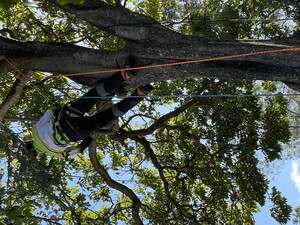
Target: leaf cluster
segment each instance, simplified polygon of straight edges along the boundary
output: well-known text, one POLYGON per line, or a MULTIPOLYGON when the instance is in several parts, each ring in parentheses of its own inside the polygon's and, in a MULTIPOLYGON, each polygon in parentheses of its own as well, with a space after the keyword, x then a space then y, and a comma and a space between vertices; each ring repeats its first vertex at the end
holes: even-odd
MULTIPOLYGON (((193 34, 210 37, 229 39, 265 39, 273 37, 282 37, 290 35, 292 31, 290 21, 285 19, 298 18, 298 13, 296 3, 293 1, 285 1, 283 4, 282 1, 253 1, 249 0, 229 1, 215 1, 204 1, 200 7, 192 12, 189 21, 190 30, 193 34)), ((295 22, 298 23, 296 19, 295 22)))

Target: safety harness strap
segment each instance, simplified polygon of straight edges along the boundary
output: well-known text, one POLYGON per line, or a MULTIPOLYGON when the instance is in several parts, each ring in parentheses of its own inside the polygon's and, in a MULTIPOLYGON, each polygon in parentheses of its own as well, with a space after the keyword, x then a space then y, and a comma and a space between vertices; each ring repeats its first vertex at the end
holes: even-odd
POLYGON ((63 130, 60 125, 60 121, 64 115, 64 114, 68 116, 69 117, 82 117, 83 115, 83 113, 73 108, 69 107, 65 107, 63 108, 56 108, 54 112, 53 125, 54 134, 53 136, 56 142, 60 145, 65 146, 68 144, 69 144, 70 140, 66 134, 63 130))
POLYGON ((54 139, 57 143, 58 144, 64 146, 66 146, 70 141, 70 140, 67 135, 63 132, 60 126, 59 121, 54 121, 53 125, 54 135, 53 134, 54 139))

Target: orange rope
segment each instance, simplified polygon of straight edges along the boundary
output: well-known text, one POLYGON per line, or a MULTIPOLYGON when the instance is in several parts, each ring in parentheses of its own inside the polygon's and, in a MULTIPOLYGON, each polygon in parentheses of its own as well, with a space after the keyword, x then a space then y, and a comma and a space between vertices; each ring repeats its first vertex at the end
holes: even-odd
MULTIPOLYGON (((17 79, 20 79, 22 83, 23 82, 26 86, 27 82, 28 81, 30 81, 25 74, 14 65, 14 63, 9 60, 5 57, 4 56, 4 60, 14 69, 22 76, 17 76, 17 79)), ((36 86, 30 82, 29 83, 29 86, 32 88, 36 91, 49 102, 55 105, 57 104, 54 102, 45 94, 36 86)))
POLYGON ((108 73, 115 73, 120 71, 139 70, 144 69, 148 69, 162 67, 168 67, 180 65, 190 64, 197 63, 201 63, 220 60, 238 58, 245 57, 258 55, 275 53, 288 52, 296 52, 300 51, 300 48, 283 48, 285 49, 269 50, 254 52, 224 56, 217 57, 204 59, 192 60, 184 61, 169 63, 152 65, 135 67, 123 69, 117 69, 103 70, 87 72, 76 73, 68 74, 53 75, 48 77, 49 78, 54 78, 64 76, 75 76, 90 75, 108 73))
POLYGON ((26 80, 28 79, 25 74, 21 73, 23 72, 21 71, 9 60, 5 57, 3 59, 14 69, 18 72, 18 74, 22 76, 23 78, 22 78, 19 76, 15 77, 18 78, 25 84, 28 82, 26 80), (23 79, 24 77, 26 79, 23 79))

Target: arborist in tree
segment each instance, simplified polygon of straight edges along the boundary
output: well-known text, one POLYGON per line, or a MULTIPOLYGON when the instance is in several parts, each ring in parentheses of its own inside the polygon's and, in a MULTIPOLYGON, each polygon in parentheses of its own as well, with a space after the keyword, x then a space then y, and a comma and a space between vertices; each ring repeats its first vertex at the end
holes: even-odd
MULTIPOLYGON (((129 70, 122 70, 109 77, 101 79, 97 82, 96 86, 89 90, 86 94, 67 105, 51 110, 50 108, 34 126, 31 133, 32 141, 28 141, 23 149, 23 157, 27 158, 29 154, 36 156, 37 154, 36 150, 51 156, 62 157, 72 156, 82 152, 86 149, 93 140, 91 135, 101 130, 105 126, 123 115, 139 103, 153 88, 150 84, 138 87, 132 94, 116 104, 113 104, 111 107, 92 116, 84 116, 96 103, 97 97, 108 96, 122 86, 123 82, 131 78, 134 74, 134 72, 129 70)), ((126 69, 131 66, 125 66, 126 69)))

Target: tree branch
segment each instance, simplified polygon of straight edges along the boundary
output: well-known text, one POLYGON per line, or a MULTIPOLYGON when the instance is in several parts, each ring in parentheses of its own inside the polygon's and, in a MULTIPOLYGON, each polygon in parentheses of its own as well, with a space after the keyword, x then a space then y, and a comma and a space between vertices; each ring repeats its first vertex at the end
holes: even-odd
POLYGON ((152 149, 149 143, 145 138, 135 137, 134 140, 143 145, 147 153, 148 153, 153 164, 158 171, 159 173, 159 175, 163 183, 165 192, 168 198, 174 205, 179 211, 180 213, 181 214, 190 219, 194 221, 198 221, 197 220, 194 216, 191 215, 184 209, 182 207, 171 194, 170 190, 169 189, 169 184, 164 174, 163 169, 152 149))
POLYGON ((136 42, 143 43, 147 42, 148 43, 153 41, 162 43, 166 43, 171 39, 177 38, 181 39, 182 35, 178 33, 168 29, 148 16, 142 15, 131 11, 119 5, 115 6, 106 3, 102 1, 92 0, 87 0, 81 5, 63 5, 59 4, 54 0, 47 0, 60 8, 70 13, 75 16, 84 20, 98 28, 118 37, 124 39, 136 42))
MULTIPOLYGON (((62 74, 86 72, 93 72, 106 69, 117 69, 116 60, 123 66, 125 58, 129 53, 135 56, 137 64, 142 65, 146 62, 154 64, 166 63, 205 58, 256 51, 264 50, 273 48, 275 49, 292 46, 279 46, 275 44, 271 46, 244 42, 212 40, 206 43, 192 41, 188 44, 183 44, 170 39, 168 44, 162 44, 156 43, 151 45, 147 44, 143 45, 136 44, 131 46, 131 50, 124 49, 120 51, 111 52, 86 48, 70 44, 61 43, 22 42, 0 37, 0 55, 7 57, 20 69, 25 69, 42 71, 62 74)), ((142 69, 138 70, 135 77, 130 80, 127 84, 134 86, 141 84, 173 79, 193 79, 206 77, 208 78, 231 79, 268 80, 272 80, 283 81, 297 84, 300 83, 298 62, 299 52, 285 52, 247 57, 247 61, 244 59, 227 60, 202 63, 195 63, 177 66, 163 67, 158 66, 151 69, 142 69)), ((82 84, 93 85, 101 78, 111 75, 111 73, 98 73, 100 74, 75 76, 70 77, 75 81, 82 84)), ((3 73, 13 69, 6 65, 0 68, 0 72, 3 73)))
MULTIPOLYGON (((120 129, 118 134, 111 136, 112 138, 117 140, 121 142, 125 139, 128 138, 132 138, 140 136, 145 136, 151 134, 157 129, 166 126, 164 123, 170 119, 175 117, 177 116, 189 108, 199 104, 199 103, 204 104, 208 100, 204 98, 199 98, 197 99, 193 99, 184 103, 184 104, 179 107, 171 112, 168 113, 162 116, 147 128, 133 131, 125 131, 124 129, 120 129)), ((208 80, 203 80, 202 85, 202 86, 197 92, 197 94, 201 94, 205 90, 210 89, 208 80)))
POLYGON ((200 99, 194 99, 190 101, 179 107, 173 111, 169 113, 162 116, 158 119, 146 129, 142 129, 130 131, 127 131, 123 129, 120 129, 118 133, 114 135, 110 136, 114 139, 123 142, 120 140, 123 140, 127 138, 133 138, 139 136, 145 136, 153 133, 153 132, 159 128, 163 127, 161 126, 165 127, 164 123, 168 120, 179 115, 179 114, 183 112, 190 107, 191 107, 199 102, 200 99))
MULTIPOLYGON (((78 46, 66 43, 54 43, 32 42, 23 42, 6 38, 0 36, 0 55, 1 55, 7 58, 20 70, 25 69, 29 70, 63 74, 83 72, 102 70, 106 68, 115 69, 117 68, 116 60, 123 66, 126 54, 124 51, 118 51, 114 52, 110 51, 98 50, 78 46)), ((85 84, 93 85, 97 80, 103 77, 109 76, 109 74, 100 74, 92 76, 90 75, 77 77, 76 81, 85 84)), ((1 66, 0 69, 0 76, 3 74, 13 70, 14 68, 6 63, 2 62, 3 69, 1 66)))
MULTIPOLYGON (((14 83, 9 93, 6 97, 5 99, 0 106, 0 121, 2 121, 6 113, 7 113, 10 108, 14 106, 21 96, 23 94, 24 88, 26 85, 23 80, 21 80, 18 78, 14 83)), ((22 73, 27 77, 32 73, 30 71, 26 71, 22 73)))
POLYGON ((142 204, 140 200, 134 192, 126 186, 117 182, 111 178, 106 169, 102 166, 97 158, 96 148, 95 141, 89 146, 89 156, 92 164, 95 169, 101 176, 107 184, 110 187, 114 189, 119 191, 130 198, 132 202, 132 215, 136 225, 143 225, 143 223, 139 215, 139 211, 142 204))

